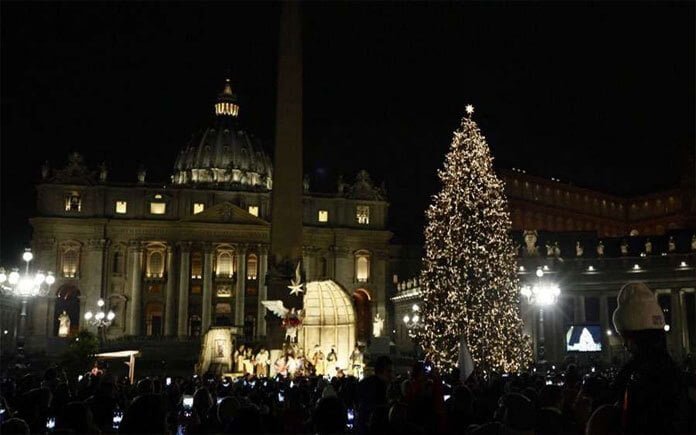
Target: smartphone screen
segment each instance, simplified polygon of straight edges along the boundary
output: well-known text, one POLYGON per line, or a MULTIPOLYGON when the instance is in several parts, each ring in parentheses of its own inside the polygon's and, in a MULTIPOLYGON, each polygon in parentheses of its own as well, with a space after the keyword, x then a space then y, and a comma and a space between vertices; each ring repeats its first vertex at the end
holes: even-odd
POLYGON ((354 425, 354 410, 350 408, 348 410, 347 408, 347 413, 346 426, 348 429, 352 429, 354 425))
POLYGON ((446 401, 452 396, 450 395, 443 395, 443 400, 446 401))
POLYGON ((165 381, 166 386, 170 386, 171 385, 171 381, 172 381, 171 377, 167 377, 165 381))
POLYGON ((48 417, 47 420, 46 425, 46 429, 51 430, 53 430, 55 427, 55 417, 48 417))
POLYGON ((112 428, 114 429, 118 429, 123 418, 123 411, 116 409, 118 410, 114 410, 113 414, 112 423, 112 428))
POLYGON ((184 395, 183 397, 183 401, 182 401, 184 409, 191 409, 193 406, 193 396, 191 395, 184 395))
POLYGON ((279 392, 278 395, 278 401, 280 402, 284 402, 285 399, 284 394, 283 392, 279 392))

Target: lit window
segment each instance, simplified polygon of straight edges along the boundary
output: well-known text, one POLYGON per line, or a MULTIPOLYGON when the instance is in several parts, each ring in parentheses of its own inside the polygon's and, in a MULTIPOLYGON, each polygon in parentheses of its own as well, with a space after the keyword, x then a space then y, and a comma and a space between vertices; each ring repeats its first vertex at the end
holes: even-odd
POLYGON ((80 195, 76 192, 72 192, 67 194, 65 198, 65 211, 72 212, 81 212, 81 199, 80 195))
POLYGON ((147 265, 147 277, 160 278, 163 276, 164 268, 164 259, 162 251, 156 250, 149 253, 147 265))
POLYGON ((203 203, 194 203, 193 206, 193 214, 197 214, 203 212, 205 208, 205 204, 203 203))
POLYGON ((232 290, 230 285, 218 285, 217 288, 217 292, 216 290, 217 297, 226 297, 228 298, 232 296, 232 290))
POLYGON ((358 282, 367 282, 369 278, 370 264, 370 257, 368 251, 358 251, 355 256, 355 277, 358 282))
POLYGON ((151 202, 150 205, 150 213, 152 214, 161 215, 166 213, 166 203, 162 202, 151 202))
POLYGON ((67 278, 72 278, 76 277, 78 271, 79 263, 79 250, 76 248, 68 248, 63 252, 62 259, 62 268, 63 276, 67 278))
POLYGON ((318 213, 318 221, 323 223, 328 222, 328 211, 326 210, 319 210, 318 213))
POLYGON ((258 217, 259 211, 259 210, 258 206, 249 206, 248 209, 248 213, 250 214, 258 217))
POLYGON ((127 212, 127 202, 125 201, 116 201, 115 212, 118 214, 126 214, 127 212))
POLYGON ((357 206, 356 207, 356 218, 358 223, 361 224, 365 224, 365 225, 369 224, 370 216, 370 210, 369 206, 359 205, 357 206))
POLYGON ((157 194, 153 197, 156 199, 162 199, 162 195, 161 194, 157 194))
POLYGON ((233 259, 231 251, 221 251, 218 255, 217 260, 216 276, 220 277, 224 277, 231 278, 233 274, 233 259))
POLYGON ((195 252, 191 254, 191 279, 202 279, 202 271, 203 261, 202 256, 200 252, 195 252))
POLYGON ((257 268, 258 262, 257 257, 255 254, 251 254, 248 256, 247 263, 247 279, 250 280, 256 280, 257 278, 257 268))

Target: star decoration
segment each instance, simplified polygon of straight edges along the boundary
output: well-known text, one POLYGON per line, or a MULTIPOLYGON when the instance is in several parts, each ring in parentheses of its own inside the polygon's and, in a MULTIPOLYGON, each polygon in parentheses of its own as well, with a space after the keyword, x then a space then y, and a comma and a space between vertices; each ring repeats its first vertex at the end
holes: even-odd
POLYGON ((300 293, 305 292, 302 288, 303 284, 301 278, 300 267, 300 263, 298 262, 295 272, 295 277, 291 281, 291 285, 287 286, 290 290, 290 294, 293 295, 299 296, 300 293))
POLYGON ((293 295, 299 296, 300 293, 304 292, 303 288, 302 287, 303 283, 297 283, 293 280, 291 280, 291 285, 287 286, 290 290, 290 294, 293 295))
POLYGON ((465 110, 467 114, 468 114, 470 118, 471 116, 474 112, 474 106, 471 104, 469 104, 465 106, 465 110))

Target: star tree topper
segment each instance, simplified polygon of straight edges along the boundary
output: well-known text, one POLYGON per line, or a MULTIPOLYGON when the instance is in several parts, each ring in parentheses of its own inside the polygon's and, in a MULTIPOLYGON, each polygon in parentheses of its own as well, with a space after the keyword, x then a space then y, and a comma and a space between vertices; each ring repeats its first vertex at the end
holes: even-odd
POLYGON ((290 290, 290 295, 299 296, 305 290, 301 287, 304 285, 301 280, 300 267, 300 262, 298 262, 295 272, 295 277, 291 281, 291 285, 287 286, 290 290))
POLYGON ((465 110, 469 117, 470 119, 474 111, 474 107, 472 104, 468 104, 465 106, 465 110))

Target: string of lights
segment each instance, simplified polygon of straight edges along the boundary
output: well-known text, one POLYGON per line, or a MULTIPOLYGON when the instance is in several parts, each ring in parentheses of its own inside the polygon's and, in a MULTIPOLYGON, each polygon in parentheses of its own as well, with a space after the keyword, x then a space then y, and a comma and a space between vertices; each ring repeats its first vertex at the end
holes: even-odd
POLYGON ((529 337, 524 335, 519 309, 519 285, 516 273, 515 251, 508 234, 511 224, 501 180, 494 173, 489 148, 477 125, 472 119, 473 107, 467 106, 468 115, 462 119, 460 128, 456 130, 442 169, 437 172, 443 189, 433 197, 431 204, 426 212, 427 220, 425 231, 425 256, 420 279, 423 296, 419 326, 412 329, 413 336, 434 363, 444 368, 450 368, 456 364, 460 338, 465 335, 475 367, 486 373, 492 371, 517 371, 532 362, 532 350, 529 337))

